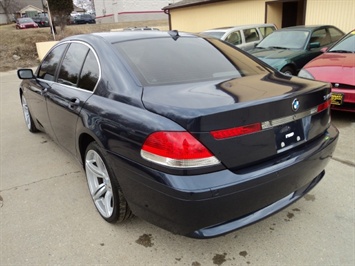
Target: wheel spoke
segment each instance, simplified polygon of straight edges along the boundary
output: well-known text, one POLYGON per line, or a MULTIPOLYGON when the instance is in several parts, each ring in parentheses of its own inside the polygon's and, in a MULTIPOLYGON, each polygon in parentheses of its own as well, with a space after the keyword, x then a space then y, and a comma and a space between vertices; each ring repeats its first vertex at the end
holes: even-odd
POLYGON ((112 214, 113 210, 112 202, 112 198, 113 196, 111 191, 107 191, 105 195, 104 201, 103 204, 105 205, 106 213, 109 217, 112 214))
POLYGON ((92 175, 95 175, 97 179, 98 178, 105 178, 106 175, 101 170, 97 165, 97 161, 94 159, 90 159, 92 160, 87 159, 86 162, 87 171, 90 171, 92 175))
POLYGON ((22 98, 22 106, 25 122, 28 128, 30 128, 31 125, 30 116, 27 103, 27 102, 23 95, 22 98))
POLYGON ((105 183, 103 183, 101 184, 95 188, 96 189, 92 192, 92 196, 94 200, 95 201, 101 198, 107 191, 107 189, 105 183))

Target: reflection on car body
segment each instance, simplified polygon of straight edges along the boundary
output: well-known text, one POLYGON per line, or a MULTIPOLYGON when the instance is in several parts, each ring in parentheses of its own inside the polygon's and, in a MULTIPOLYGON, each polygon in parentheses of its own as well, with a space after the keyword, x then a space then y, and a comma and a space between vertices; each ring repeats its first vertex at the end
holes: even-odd
POLYGON ((17 74, 23 79, 19 91, 26 124, 31 132, 44 131, 83 164, 91 196, 100 215, 108 222, 124 221, 134 214, 171 232, 197 238, 207 238, 222 235, 262 219, 284 208, 304 195, 320 181, 325 173, 324 169, 336 146, 338 131, 330 122, 330 100, 323 97, 331 92, 329 84, 283 75, 219 39, 178 32, 144 31, 124 31, 73 36, 63 40, 53 47, 44 59, 35 73, 27 69, 20 69, 17 74))
POLYGON ((270 34, 278 28, 273 24, 254 24, 250 25, 244 25, 229 27, 225 27, 208 30, 201 33, 205 35, 218 38, 238 47, 243 50, 248 51, 254 48, 256 44, 257 44, 264 38, 270 34))

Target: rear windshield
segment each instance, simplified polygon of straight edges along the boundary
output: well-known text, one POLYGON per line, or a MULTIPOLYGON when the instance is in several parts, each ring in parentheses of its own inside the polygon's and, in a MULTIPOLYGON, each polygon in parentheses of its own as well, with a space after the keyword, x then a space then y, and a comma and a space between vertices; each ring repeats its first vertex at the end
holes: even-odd
POLYGON ((116 43, 114 45, 123 56, 136 74, 143 85, 160 85, 195 82, 239 77, 260 74, 265 74, 267 70, 250 58, 232 47, 216 39, 205 39, 197 37, 180 37, 176 41, 169 37, 167 38, 155 38, 134 40, 116 43))
POLYGON ((219 31, 213 32, 214 31, 211 31, 207 32, 202 32, 201 34, 213 37, 220 39, 222 38, 222 36, 226 33, 224 32, 219 31))

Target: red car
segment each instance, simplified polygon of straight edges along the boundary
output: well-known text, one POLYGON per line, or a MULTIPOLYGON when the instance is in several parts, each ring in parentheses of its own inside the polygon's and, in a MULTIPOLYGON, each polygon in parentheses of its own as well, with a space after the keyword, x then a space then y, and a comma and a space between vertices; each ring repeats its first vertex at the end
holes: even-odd
POLYGON ((16 20, 16 29, 21 29, 34 28, 38 28, 38 24, 34 22, 31 18, 20 18, 16 20))
POLYGON ((355 28, 336 43, 336 44, 326 50, 323 54, 306 64, 300 72, 298 76, 310 79, 314 79, 329 82, 332 84, 331 108, 337 110, 352 112, 355 112, 355 28))

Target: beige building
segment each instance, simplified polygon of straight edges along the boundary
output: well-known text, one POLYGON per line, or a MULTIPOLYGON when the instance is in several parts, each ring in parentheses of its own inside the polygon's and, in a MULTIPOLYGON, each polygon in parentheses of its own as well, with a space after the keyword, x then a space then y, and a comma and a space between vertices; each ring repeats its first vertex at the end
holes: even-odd
POLYGON ((273 23, 279 28, 297 25, 331 24, 336 26, 346 33, 355 28, 355 0, 252 0, 183 0, 162 8, 169 16, 170 29, 177 29, 182 31, 197 32, 213 28, 236 25, 263 23, 273 23))

